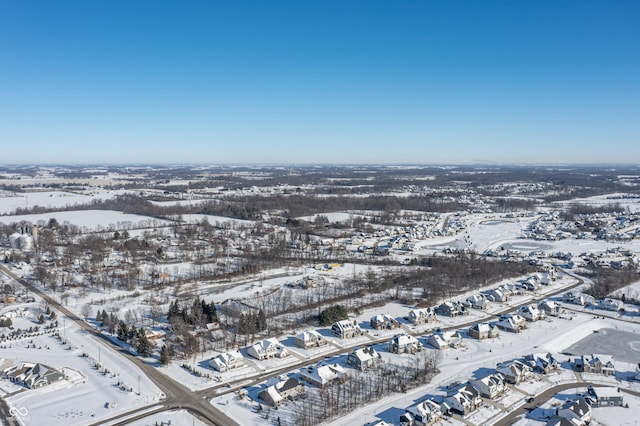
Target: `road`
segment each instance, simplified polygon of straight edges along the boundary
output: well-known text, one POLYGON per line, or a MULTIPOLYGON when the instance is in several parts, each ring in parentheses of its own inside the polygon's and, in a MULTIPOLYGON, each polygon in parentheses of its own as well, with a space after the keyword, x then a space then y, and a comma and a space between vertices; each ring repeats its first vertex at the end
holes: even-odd
MULTIPOLYGON (((107 346, 113 349, 123 357, 134 364, 166 395, 166 399, 161 402, 165 410, 180 408, 187 410, 210 425, 219 426, 237 426, 236 422, 210 404, 207 400, 200 397, 180 383, 161 373, 154 368, 115 344, 102 334, 50 296, 9 270, 4 265, 0 265, 0 271, 20 283, 31 292, 37 295, 62 314, 74 322, 80 327, 103 342, 107 346)), ((98 422, 94 425, 105 424, 111 420, 98 422)), ((148 405, 136 411, 149 408, 148 405)))
MULTIPOLYGON (((179 408, 185 409, 195 416, 209 424, 223 426, 230 426, 238 424, 209 403, 209 399, 230 393, 240 388, 256 385, 270 378, 284 374, 304 365, 313 364, 330 357, 336 356, 348 352, 354 347, 362 345, 362 342, 340 348, 294 364, 289 364, 285 367, 268 373, 261 372, 252 376, 226 382, 203 390, 193 391, 160 372, 140 359, 112 342, 102 334, 50 296, 6 268, 0 264, 0 271, 19 282, 31 291, 47 301, 50 305, 75 322, 79 326, 101 340, 135 365, 165 393, 166 399, 159 403, 147 405, 138 408, 95 423, 91 426, 104 425, 124 425, 132 421, 148 416, 150 408, 159 407, 150 412, 159 412, 179 408)), ((585 283, 582 278, 574 274, 568 274, 578 281, 574 284, 563 287, 556 291, 530 299, 525 304, 531 304, 566 291, 585 283)), ((520 305, 508 307, 488 316, 495 318, 503 314, 517 310, 520 305)), ((443 328, 447 330, 468 327, 479 320, 475 319, 469 322, 443 328)), ((371 340, 369 344, 377 344, 387 342, 390 338, 386 336, 371 340)), ((416 336, 425 335, 423 331, 408 333, 416 336)))

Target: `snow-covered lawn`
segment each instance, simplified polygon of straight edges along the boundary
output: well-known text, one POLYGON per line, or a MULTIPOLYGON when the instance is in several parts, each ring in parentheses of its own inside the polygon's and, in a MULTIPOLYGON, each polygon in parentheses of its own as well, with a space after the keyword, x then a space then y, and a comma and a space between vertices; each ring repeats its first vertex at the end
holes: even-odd
MULTIPOLYGON (((5 358, 16 364, 23 362, 42 363, 65 373, 68 379, 37 389, 27 389, 6 398, 10 406, 27 414, 19 419, 26 425, 60 424, 71 425, 83 425, 118 414, 161 399, 161 392, 140 370, 71 322, 66 320, 66 330, 60 332, 62 339, 47 335, 39 336, 3 344, 0 348, 0 358, 5 358), (98 369, 94 367, 98 360, 102 366, 98 369), (113 408, 106 408, 108 403, 113 408)), ((8 381, 1 380, 2 388, 6 391, 15 391, 15 385, 8 386, 8 381)))

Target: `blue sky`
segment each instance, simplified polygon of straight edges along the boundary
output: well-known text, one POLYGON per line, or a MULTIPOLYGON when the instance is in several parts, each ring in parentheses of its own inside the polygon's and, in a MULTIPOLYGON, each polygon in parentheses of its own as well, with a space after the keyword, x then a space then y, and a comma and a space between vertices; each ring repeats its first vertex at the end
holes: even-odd
POLYGON ((58 1, 0 0, 0 163, 616 163, 640 162, 640 2, 636 1, 311 1, 58 1))

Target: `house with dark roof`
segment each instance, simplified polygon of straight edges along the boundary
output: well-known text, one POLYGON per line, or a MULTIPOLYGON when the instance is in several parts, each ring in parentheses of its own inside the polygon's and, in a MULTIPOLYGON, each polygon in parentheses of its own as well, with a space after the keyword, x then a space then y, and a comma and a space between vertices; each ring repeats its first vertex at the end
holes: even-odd
POLYGON ((258 397, 268 405, 274 407, 279 406, 288 399, 294 400, 305 391, 304 384, 295 378, 288 378, 287 380, 283 380, 262 390, 258 393, 258 397))
POLYGON ((599 387, 589 386, 585 396, 591 400, 591 405, 593 408, 615 406, 624 406, 624 400, 623 395, 619 388, 613 387, 599 387))
POLYGON ((579 398, 573 401, 568 401, 559 408, 557 408, 555 416, 569 421, 571 425, 575 426, 586 425, 591 421, 592 413, 591 406, 585 398, 579 398))
POLYGON ((559 366, 559 363, 551 353, 537 353, 533 354, 527 355, 524 358, 524 363, 531 367, 535 371, 540 373, 547 374, 557 370, 559 366))
POLYGON ((21 363, 20 365, 10 368, 3 373, 4 376, 13 382, 19 383, 31 389, 42 387, 64 379, 65 377, 63 373, 48 366, 40 363, 35 364, 31 363, 21 363))
POLYGON ((591 355, 583 355, 580 357, 576 358, 574 364, 577 371, 587 373, 593 373, 607 375, 615 375, 615 366, 613 356, 600 354, 593 354, 591 355))

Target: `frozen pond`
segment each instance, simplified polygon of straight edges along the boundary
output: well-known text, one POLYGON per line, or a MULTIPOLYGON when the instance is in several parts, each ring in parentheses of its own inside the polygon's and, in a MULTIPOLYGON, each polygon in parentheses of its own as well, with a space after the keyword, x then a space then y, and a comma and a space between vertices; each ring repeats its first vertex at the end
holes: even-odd
POLYGON ((614 360, 618 360, 633 363, 637 363, 640 356, 640 334, 608 328, 604 328, 586 337, 569 347, 563 352, 573 355, 577 355, 590 354, 594 353, 599 354, 613 355, 614 360))

